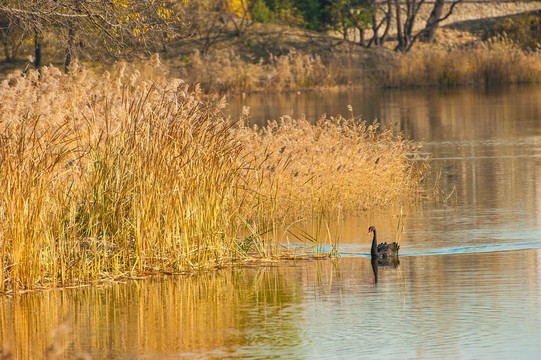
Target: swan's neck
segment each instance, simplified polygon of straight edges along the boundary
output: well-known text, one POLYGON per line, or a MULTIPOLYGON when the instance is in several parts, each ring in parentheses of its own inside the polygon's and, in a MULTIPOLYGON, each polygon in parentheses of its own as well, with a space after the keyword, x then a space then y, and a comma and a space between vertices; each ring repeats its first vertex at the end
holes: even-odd
POLYGON ((371 251, 371 255, 374 256, 378 256, 377 245, 376 235, 376 231, 374 229, 373 232, 373 237, 371 251))

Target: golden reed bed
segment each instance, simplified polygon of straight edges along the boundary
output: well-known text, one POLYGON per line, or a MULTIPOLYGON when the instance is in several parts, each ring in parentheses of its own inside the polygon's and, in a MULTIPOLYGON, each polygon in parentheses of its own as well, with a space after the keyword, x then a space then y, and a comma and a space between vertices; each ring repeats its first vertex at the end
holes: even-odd
POLYGON ((272 240, 266 234, 278 227, 301 219, 344 216, 372 208, 415 199, 423 171, 411 158, 416 149, 400 136, 350 117, 323 118, 315 125, 304 119, 283 118, 261 129, 247 126, 242 120, 223 117, 224 99, 208 99, 196 88, 191 90, 182 81, 168 78, 155 56, 151 61, 135 66, 119 65, 109 72, 98 74, 73 66, 67 74, 52 66, 23 74, 13 73, 0 85, 0 252, 1 259, 0 292, 8 292, 39 287, 80 284, 99 279, 124 277, 134 273, 190 271, 218 267, 244 258, 256 249, 261 255, 272 240))

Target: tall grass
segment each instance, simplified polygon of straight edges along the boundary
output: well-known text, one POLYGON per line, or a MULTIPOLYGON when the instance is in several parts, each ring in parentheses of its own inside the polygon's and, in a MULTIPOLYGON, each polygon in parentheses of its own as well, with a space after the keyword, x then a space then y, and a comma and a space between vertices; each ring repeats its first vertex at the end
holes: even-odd
POLYGON ((524 83, 533 83, 541 81, 541 51, 526 51, 513 42, 504 38, 495 38, 487 41, 455 47, 447 48, 435 46, 422 46, 414 49, 406 54, 398 55, 388 64, 379 65, 374 68, 374 77, 377 83, 383 86, 393 87, 428 86, 484 85, 524 83))
POLYGON ((171 67, 176 68, 187 82, 200 84, 205 91, 211 93, 225 93, 236 94, 270 90, 275 91, 291 91, 330 87, 344 85, 360 84, 365 78, 357 55, 349 54, 345 56, 334 55, 323 58, 317 55, 306 54, 300 51, 291 51, 285 55, 275 56, 271 55, 267 62, 261 58, 256 61, 252 59, 246 59, 232 49, 227 51, 215 51, 205 54, 197 52, 186 58, 186 63, 179 67, 178 62, 172 63, 171 67))
POLYGON ((377 123, 369 124, 354 118, 351 107, 350 117, 323 117, 314 125, 305 119, 293 119, 286 115, 278 121, 274 121, 262 128, 241 126, 237 132, 244 145, 242 150, 257 166, 255 175, 246 176, 247 180, 258 183, 248 185, 252 188, 257 188, 265 196, 254 198, 258 201, 265 203, 264 209, 275 208, 275 218, 279 220, 292 221, 312 213, 324 213, 331 218, 336 218, 341 216, 379 207, 384 208, 416 193, 422 171, 410 158, 413 147, 411 143, 396 135, 389 129, 380 129, 377 123))
POLYGON ((135 66, 121 65, 100 76, 74 65, 67 75, 53 67, 11 75, 0 86, 0 244, 1 267, 0 291, 88 282, 105 277, 120 277, 133 272, 181 272, 215 267, 242 257, 254 249, 265 255, 273 254, 268 244, 276 241, 276 226, 303 218, 341 215, 410 198, 419 184, 421 172, 406 155, 414 150, 411 145, 387 130, 382 131, 351 118, 323 119, 317 124, 286 118, 263 129, 249 128, 222 117, 225 100, 205 100, 197 87, 191 90, 182 81, 168 78, 155 57, 151 62, 135 66))
MULTIPOLYGON (((446 44, 420 44, 407 53, 397 53, 385 48, 364 49, 351 51, 342 48, 324 56, 307 54, 300 51, 292 51, 285 55, 271 57, 266 61, 253 61, 245 59, 232 50, 228 51, 217 51, 202 55, 195 52, 178 70, 189 83, 199 83, 206 92, 231 93, 235 94, 259 91, 290 91, 331 88, 338 86, 360 86, 393 87, 480 85, 527 83, 541 83, 541 51, 524 49, 509 39, 500 37, 482 41, 477 40, 468 43, 446 44)), ((445 32, 452 38, 452 32, 445 32)), ((447 43, 451 43, 451 39, 446 39, 447 43)))

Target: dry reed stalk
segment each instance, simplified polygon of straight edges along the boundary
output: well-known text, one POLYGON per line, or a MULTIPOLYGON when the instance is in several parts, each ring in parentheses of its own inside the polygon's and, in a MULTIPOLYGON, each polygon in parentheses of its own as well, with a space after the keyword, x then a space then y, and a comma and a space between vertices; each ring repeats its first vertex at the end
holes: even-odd
POLYGON ((521 83, 533 83, 541 81, 541 51, 531 52, 523 50, 517 45, 506 39, 492 39, 476 45, 448 48, 434 46, 420 47, 414 49, 408 53, 394 57, 393 65, 378 66, 375 70, 375 77, 377 82, 386 87, 393 87, 459 85, 482 84, 487 85, 521 83))
POLYGON ((134 270, 145 271, 156 269, 178 271, 211 266, 220 260, 236 256, 235 232, 231 222, 235 215, 235 197, 237 142, 230 136, 229 123, 219 115, 225 102, 206 103, 199 99, 198 90, 190 91, 178 81, 166 82, 164 76, 147 81, 153 71, 152 65, 131 70, 121 65, 112 76, 106 73, 101 79, 82 69, 74 69, 66 76, 53 67, 25 75, 15 74, 2 84, 1 95, 6 100, 0 107, 2 129, 0 199, 3 274, 0 290, 33 287, 36 283, 83 282, 101 277, 105 273, 120 274, 134 270), (27 102, 23 108, 18 99, 27 102))
POLYGON ((52 67, 10 76, 0 87, 0 150, 0 228, 2 273, 0 292, 49 284, 53 286, 88 282, 98 278, 123 276, 133 272, 181 272, 215 267, 242 257, 254 249, 266 256, 276 255, 277 225, 299 218, 327 219, 339 213, 346 214, 408 198, 418 185, 420 174, 406 154, 413 150, 410 144, 386 130, 340 117, 322 120, 315 126, 304 120, 284 119, 261 130, 237 127, 221 115, 225 101, 203 101, 199 89, 190 90, 179 80, 168 80, 156 59, 154 63, 131 67, 121 65, 100 77, 75 65, 67 75, 52 67))
POLYGON ((371 125, 354 118, 352 113, 350 119, 340 116, 320 119, 315 126, 305 119, 296 120, 285 116, 261 129, 241 127, 237 134, 243 145, 243 156, 261 159, 255 168, 247 170, 246 178, 249 183, 248 187, 257 189, 257 196, 251 199, 259 203, 264 203, 263 209, 272 209, 274 221, 292 221, 315 214, 324 213, 330 218, 334 218, 341 214, 351 214, 371 208, 387 206, 392 203, 403 200, 414 194, 421 179, 421 171, 411 159, 412 145, 388 129, 381 130, 376 123, 371 125))
POLYGON ((203 55, 197 52, 190 56, 186 65, 182 66, 181 70, 183 77, 187 82, 200 84, 205 91, 212 93, 232 93, 236 94, 267 90, 284 91, 331 87, 336 85, 358 83, 362 78, 362 73, 359 68, 358 63, 349 56, 345 58, 337 56, 332 56, 324 60, 318 56, 307 55, 300 52, 292 51, 286 55, 276 56, 271 55, 268 62, 246 60, 233 51, 213 51, 203 55))

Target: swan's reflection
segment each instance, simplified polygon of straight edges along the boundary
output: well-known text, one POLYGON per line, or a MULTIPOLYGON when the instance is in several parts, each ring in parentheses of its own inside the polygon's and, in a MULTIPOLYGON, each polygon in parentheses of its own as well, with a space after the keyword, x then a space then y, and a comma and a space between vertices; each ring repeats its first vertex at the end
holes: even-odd
POLYGON ((374 283, 377 283, 378 279, 378 267, 381 266, 393 266, 394 268, 398 267, 399 263, 398 255, 394 257, 390 258, 383 258, 372 257, 371 260, 371 264, 374 276, 374 283))
POLYGON ((374 276, 374 283, 377 283, 378 279, 378 260, 376 257, 372 257, 371 259, 371 263, 374 276))

